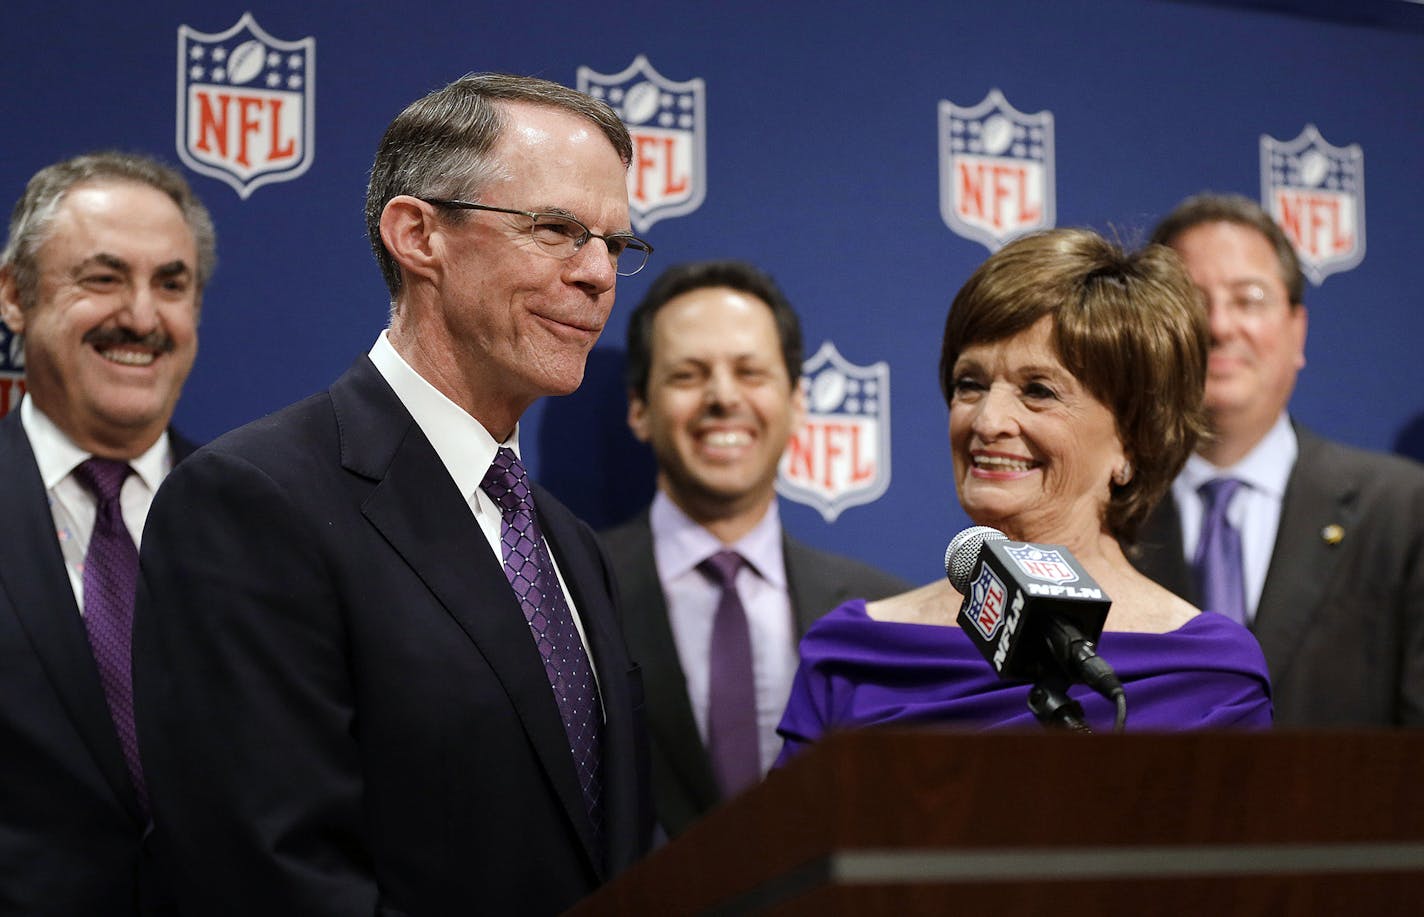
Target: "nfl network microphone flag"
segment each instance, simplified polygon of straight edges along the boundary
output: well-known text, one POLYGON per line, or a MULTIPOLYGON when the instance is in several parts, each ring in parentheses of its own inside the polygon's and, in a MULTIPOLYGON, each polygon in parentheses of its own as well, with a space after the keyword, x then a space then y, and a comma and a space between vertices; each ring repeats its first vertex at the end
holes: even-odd
MULTIPOLYGON (((1065 547, 1001 540, 983 539, 978 549, 978 563, 968 571, 968 583, 954 583, 965 595, 958 617, 962 629, 1003 679, 1035 680, 1047 656, 1043 649, 1049 637, 1045 629, 1054 616, 1074 625, 1087 640, 1095 642, 1101 634, 1111 601, 1065 547)), ((970 541, 953 553, 976 551, 976 546, 970 541)), ((969 564, 950 564, 963 568, 969 564)))

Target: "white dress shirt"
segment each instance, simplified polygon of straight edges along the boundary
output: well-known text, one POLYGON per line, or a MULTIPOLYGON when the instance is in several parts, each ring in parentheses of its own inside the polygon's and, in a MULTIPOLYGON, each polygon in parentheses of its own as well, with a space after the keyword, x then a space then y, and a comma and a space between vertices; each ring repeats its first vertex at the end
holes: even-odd
POLYGON ((1185 560, 1191 565, 1199 542, 1205 506, 1197 489, 1208 480, 1227 477, 1241 480, 1244 484, 1233 497, 1227 509, 1227 519, 1241 535, 1247 623, 1253 621, 1258 607, 1278 531, 1285 489, 1298 454, 1298 441, 1287 415, 1283 413, 1261 441, 1237 463, 1220 469, 1198 455, 1192 455, 1171 487, 1181 520, 1185 560))
MULTIPOLYGON (((96 521, 97 503, 93 495, 73 474, 74 470, 93 455, 78 447, 26 394, 19 407, 21 423, 30 442, 47 495, 65 565, 76 600, 82 615, 84 560, 96 521)), ((129 463, 134 472, 123 483, 120 494, 122 516, 136 547, 140 545, 144 524, 155 493, 172 466, 174 458, 166 431, 150 448, 129 463)))
POLYGON ((746 561, 736 576, 736 587, 748 619, 755 682, 761 770, 765 775, 780 752, 781 740, 775 731, 787 704, 798 661, 794 618, 787 586, 779 513, 775 500, 755 528, 734 544, 726 545, 686 515, 660 490, 649 509, 656 567, 666 601, 672 631, 699 731, 706 745, 710 678, 710 653, 714 616, 721 597, 721 587, 696 569, 698 564, 719 551, 734 550, 746 561))

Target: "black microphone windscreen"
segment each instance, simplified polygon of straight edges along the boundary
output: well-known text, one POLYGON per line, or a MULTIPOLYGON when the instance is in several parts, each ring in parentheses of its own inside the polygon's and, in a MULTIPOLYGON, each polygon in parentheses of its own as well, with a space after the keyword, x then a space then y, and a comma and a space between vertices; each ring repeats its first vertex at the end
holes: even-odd
POLYGON ((945 568, 947 577, 955 589, 962 594, 967 594, 974 571, 983 543, 991 541, 1009 541, 1007 534, 988 526, 977 525, 966 528, 955 535, 947 547, 945 555, 945 568))

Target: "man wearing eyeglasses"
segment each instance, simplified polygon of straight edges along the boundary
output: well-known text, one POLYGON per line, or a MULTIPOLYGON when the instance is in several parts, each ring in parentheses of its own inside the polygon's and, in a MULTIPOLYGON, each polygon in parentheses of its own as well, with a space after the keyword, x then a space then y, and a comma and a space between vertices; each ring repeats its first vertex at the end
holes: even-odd
POLYGON ((370 350, 327 391, 228 435, 197 454, 159 495, 150 516, 135 640, 140 743, 150 779, 156 834, 184 912, 199 914, 553 914, 566 908, 644 852, 652 823, 645 807, 640 675, 623 648, 606 569, 591 531, 526 476, 519 454, 519 417, 536 398, 573 391, 613 304, 616 276, 639 271, 652 248, 630 233, 625 175, 632 148, 626 130, 608 106, 544 80, 488 74, 468 76, 410 105, 386 130, 372 169, 366 212, 371 244, 392 294, 391 322, 370 350))
POLYGON ((1205 401, 1211 433, 1142 530, 1139 568, 1205 610, 1232 615, 1256 633, 1271 669, 1276 723, 1286 726, 1424 726, 1424 470, 1411 461, 1331 443, 1292 421, 1286 409, 1299 371, 1304 365, 1307 317, 1303 302, 1304 278, 1289 239, 1261 207, 1243 196, 1203 194, 1184 201, 1156 227, 1152 241, 1172 246, 1181 256, 1209 311, 1211 343, 1205 401))

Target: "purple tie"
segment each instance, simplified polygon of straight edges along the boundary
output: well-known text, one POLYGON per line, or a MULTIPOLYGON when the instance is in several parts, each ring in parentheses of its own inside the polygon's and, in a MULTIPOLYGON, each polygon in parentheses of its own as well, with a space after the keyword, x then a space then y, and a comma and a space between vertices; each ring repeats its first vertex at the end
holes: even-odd
POLYGON ((86 629, 112 719, 141 805, 147 812, 147 796, 138 751, 134 723, 130 654, 133 613, 138 570, 138 552, 122 517, 119 496, 123 483, 132 470, 126 462, 94 457, 76 467, 74 477, 95 496, 97 507, 96 520, 84 562, 82 589, 86 629))
POLYGON ((755 682, 750 635, 744 607, 736 590, 735 579, 744 562, 741 556, 731 551, 722 551, 704 560, 697 568, 721 587, 721 595, 714 618, 711 644, 708 719, 708 749, 723 798, 729 798, 758 781, 761 775, 755 682))
POLYGON ((1241 536, 1227 519, 1227 510, 1232 498, 1244 483, 1240 480, 1227 478, 1209 480, 1198 489, 1204 503, 1203 525, 1194 563, 1199 595, 1203 610, 1220 613, 1240 623, 1246 623, 1245 596, 1241 536))
POLYGON ((501 446, 480 487, 502 508, 501 541, 506 577, 517 596, 541 655, 557 701, 580 780, 585 804, 599 838, 603 830, 600 765, 601 706, 591 667, 536 520, 525 467, 511 449, 501 446))

